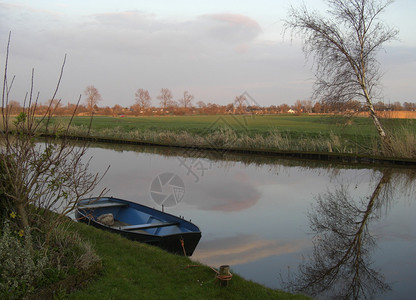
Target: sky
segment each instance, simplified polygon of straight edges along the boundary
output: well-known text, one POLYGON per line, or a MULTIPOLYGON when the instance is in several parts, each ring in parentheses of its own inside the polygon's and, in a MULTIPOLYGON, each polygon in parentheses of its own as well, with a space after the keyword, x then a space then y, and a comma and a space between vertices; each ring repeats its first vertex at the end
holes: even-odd
MULTIPOLYGON (((135 93, 139 87, 148 90, 155 106, 159 105, 157 98, 162 87, 170 89, 176 101, 187 91, 195 97, 194 103, 200 101, 222 104, 232 103, 236 96, 247 93, 254 102, 261 106, 292 104, 297 100, 307 100, 311 98, 314 78, 311 62, 305 60, 301 41, 283 34, 283 23, 290 5, 299 6, 302 0, 213 0, 207 1, 169 0, 26 0, 0 1, 0 66, 3 71, 8 35, 12 31, 8 69, 9 79, 16 75, 10 98, 21 102, 30 87, 32 67, 35 71, 34 82, 35 90, 40 92, 39 101, 45 102, 52 97, 65 54, 67 55, 63 77, 57 97, 64 103, 75 103, 89 84, 95 86, 103 97, 98 106, 113 106, 117 104, 126 107, 134 105, 135 93)), ((387 44, 379 56, 384 75, 381 82, 384 102, 416 102, 415 90, 416 74, 416 36, 413 31, 416 26, 416 20, 413 15, 416 10, 416 0, 398 0, 389 7, 383 16, 386 23, 400 31, 399 40, 387 44)), ((325 12, 324 0, 307 0, 307 7, 325 12)))

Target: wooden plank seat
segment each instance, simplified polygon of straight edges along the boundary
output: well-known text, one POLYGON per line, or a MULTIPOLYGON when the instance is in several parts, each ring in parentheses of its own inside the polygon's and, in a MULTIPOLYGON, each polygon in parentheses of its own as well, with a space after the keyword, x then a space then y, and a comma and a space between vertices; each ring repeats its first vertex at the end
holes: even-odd
POLYGON ((79 209, 93 209, 98 208, 115 207, 123 207, 128 206, 128 204, 116 202, 108 202, 106 203, 96 203, 88 204, 80 206, 79 205, 79 209))
POLYGON ((161 222, 159 223, 151 223, 134 225, 122 226, 118 227, 119 229, 124 230, 131 230, 146 229, 171 226, 179 225, 179 222, 161 222))

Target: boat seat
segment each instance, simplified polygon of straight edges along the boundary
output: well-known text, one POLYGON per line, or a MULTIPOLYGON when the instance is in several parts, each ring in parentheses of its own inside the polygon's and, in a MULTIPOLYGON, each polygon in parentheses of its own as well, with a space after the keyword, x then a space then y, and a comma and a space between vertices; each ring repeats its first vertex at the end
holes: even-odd
POLYGON ((133 225, 123 226, 119 227, 119 229, 124 230, 128 230, 145 229, 154 228, 170 226, 174 226, 179 224, 179 222, 162 222, 158 223, 152 223, 133 225))
POLYGON ((90 204, 82 205, 77 208, 82 209, 93 209, 97 208, 114 207, 119 207, 128 206, 128 204, 116 202, 108 202, 106 203, 94 203, 90 204))

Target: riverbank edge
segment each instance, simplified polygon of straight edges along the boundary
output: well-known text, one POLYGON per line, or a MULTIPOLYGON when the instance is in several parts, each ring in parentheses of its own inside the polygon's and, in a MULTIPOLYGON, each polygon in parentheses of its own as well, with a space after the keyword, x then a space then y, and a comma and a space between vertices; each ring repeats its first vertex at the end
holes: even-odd
MULTIPOLYGON (((159 143, 157 142, 133 140, 118 138, 91 136, 82 136, 68 135, 64 138, 75 140, 106 143, 123 144, 148 146, 163 147, 167 147, 179 149, 192 150, 192 152, 197 153, 197 151, 213 151, 220 155, 227 153, 236 153, 273 156, 278 158, 307 160, 326 161, 331 161, 346 164, 373 165, 392 166, 398 166, 409 167, 416 166, 416 159, 399 158, 367 155, 363 154, 324 152, 293 151, 287 150, 266 149, 258 148, 260 149, 237 148, 220 147, 202 146, 198 145, 194 146, 180 145, 159 143)), ((56 135, 42 133, 39 137, 46 138, 56 138, 56 135)))
POLYGON ((183 299, 195 299, 195 294, 202 299, 244 299, 240 296, 248 292, 257 293, 260 297, 248 297, 254 299, 263 299, 267 296, 271 299, 312 299, 306 295, 289 293, 278 289, 272 289, 258 283, 245 279, 237 274, 233 274, 233 279, 228 287, 224 288, 214 281, 215 274, 212 267, 193 260, 189 257, 175 255, 157 247, 134 241, 129 240, 118 234, 98 229, 79 222, 74 222, 70 228, 92 243, 96 252, 102 260, 102 267, 96 270, 87 283, 80 286, 66 295, 68 299, 99 299, 105 296, 111 298, 129 298, 141 291, 142 298, 153 298, 157 295, 158 299, 172 299, 172 293, 183 299), (130 273, 132 269, 138 270, 134 274, 130 273), (123 286, 132 290, 123 290, 123 286), (119 285, 120 289, 113 289, 119 285))

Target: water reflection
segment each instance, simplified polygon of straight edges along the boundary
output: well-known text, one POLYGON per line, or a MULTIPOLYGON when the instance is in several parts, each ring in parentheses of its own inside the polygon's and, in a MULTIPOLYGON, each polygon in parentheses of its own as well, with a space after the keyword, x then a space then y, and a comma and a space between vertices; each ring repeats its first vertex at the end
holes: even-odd
POLYGON ((261 239, 258 235, 241 234, 237 236, 211 240, 200 244, 200 249, 193 257, 194 259, 205 262, 210 265, 218 266, 227 264, 238 265, 249 263, 268 257, 272 256, 298 252, 303 249, 309 243, 305 240, 287 241, 261 239))
POLYGON ((192 204, 196 206, 198 209, 203 210, 229 212, 233 212, 245 210, 256 205, 261 197, 261 193, 258 187, 247 176, 247 174, 241 172, 231 173, 230 172, 225 174, 218 174, 214 177, 206 177, 204 183, 198 186, 198 195, 192 196, 192 204))
MULTIPOLYGON (((89 153, 94 157, 91 164, 91 172, 100 171, 108 165, 112 166, 100 185, 111 189, 108 194, 158 208, 149 195, 151 184, 158 175, 165 172, 175 173, 183 179, 185 186, 185 196, 177 206, 166 208, 169 213, 184 216, 197 224, 202 231, 202 238, 192 258, 214 267, 229 263, 234 271, 242 276, 273 288, 283 288, 279 279, 289 265, 291 270, 296 270, 299 263, 306 268, 312 266, 323 272, 318 260, 314 263, 314 245, 319 243, 319 238, 311 239, 307 211, 313 205, 309 217, 315 214, 317 223, 325 221, 324 225, 348 236, 344 239, 328 232, 319 235, 321 240, 327 239, 327 244, 337 244, 337 249, 330 251, 328 245, 321 246, 322 260, 330 258, 323 266, 328 269, 342 259, 344 266, 326 277, 349 288, 353 279, 366 289, 372 276, 381 282, 381 288, 391 286, 392 292, 377 297, 406 298, 416 293, 416 286, 411 283, 416 274, 416 264, 413 259, 416 248, 416 207, 414 202, 415 170, 398 169, 390 170, 374 167, 336 165, 332 163, 291 160, 265 156, 224 153, 219 157, 205 153, 201 155, 180 149, 101 144, 94 144, 89 153), (200 158, 207 164, 203 174, 198 173, 199 181, 181 163, 194 166, 200 158), (345 280, 333 278, 342 273, 345 280), (329 249, 324 256, 324 246, 329 249), (334 224, 330 227, 330 216, 334 224), (302 255, 306 258, 302 264, 302 255)), ((325 290, 318 297, 329 297, 331 291, 325 290)), ((372 297, 371 290, 357 295, 372 297)), ((293 275, 300 279, 301 273, 293 275)))
POLYGON ((308 215, 311 230, 314 234, 312 254, 299 265, 297 274, 284 284, 289 290, 305 293, 318 298, 343 299, 372 299, 378 295, 391 290, 391 286, 386 282, 383 273, 373 267, 372 253, 377 244, 375 238, 370 229, 371 223, 379 219, 381 215, 382 207, 387 208, 383 211, 387 214, 396 190, 401 187, 406 190, 411 190, 414 182, 416 172, 411 170, 394 174, 391 169, 383 170, 371 195, 358 201, 352 197, 346 188, 342 185, 335 190, 320 194, 316 197, 316 201, 308 215))
MULTIPOLYGON (((249 153, 227 152, 223 152, 194 149, 185 149, 174 147, 139 145, 104 143, 103 143, 94 143, 89 144, 96 148, 105 149, 121 153, 132 152, 160 155, 164 157, 172 157, 176 158, 179 167, 185 157, 188 166, 194 159, 210 161, 211 165, 207 165, 208 170, 212 167, 212 162, 219 164, 224 168, 230 168, 237 163, 241 163, 245 165, 254 165, 259 166, 270 165, 272 169, 291 166, 296 167, 301 167, 307 169, 313 169, 322 168, 326 172, 334 172, 334 176, 339 172, 339 168, 347 165, 340 162, 329 162, 317 160, 281 158, 272 155, 249 153)), ((361 164, 353 165, 349 164, 347 168, 361 168, 366 167, 361 164)), ((369 165, 369 169, 375 166, 369 165)))

